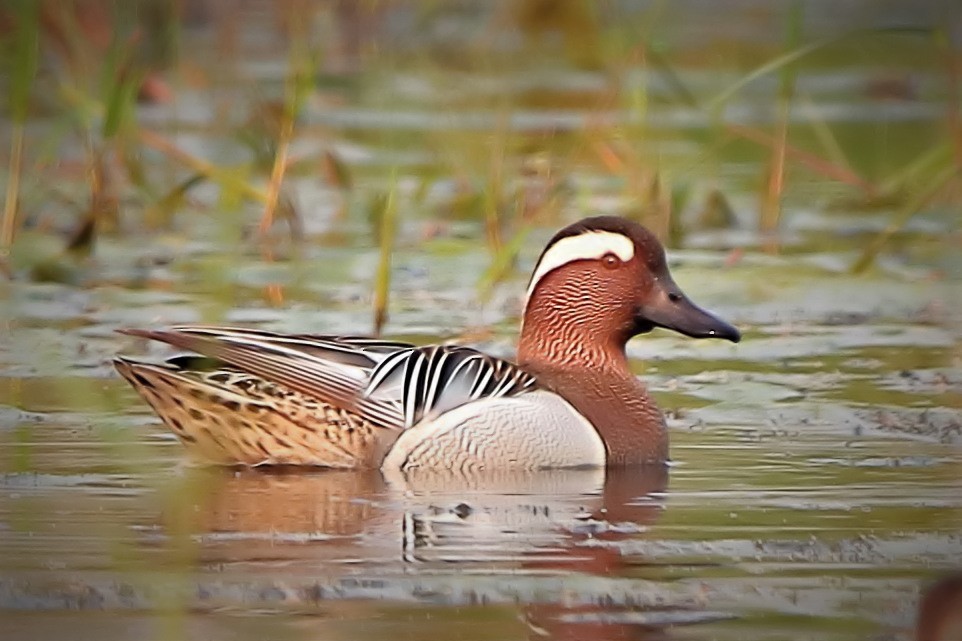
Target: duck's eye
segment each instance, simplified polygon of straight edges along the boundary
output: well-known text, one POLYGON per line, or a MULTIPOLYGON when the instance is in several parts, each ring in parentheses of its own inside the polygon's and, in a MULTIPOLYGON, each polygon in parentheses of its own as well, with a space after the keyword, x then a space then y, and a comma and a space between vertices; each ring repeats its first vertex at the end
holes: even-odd
POLYGON ((605 267, 610 268, 617 268, 621 264, 621 260, 614 254, 609 252, 604 255, 601 260, 605 267))

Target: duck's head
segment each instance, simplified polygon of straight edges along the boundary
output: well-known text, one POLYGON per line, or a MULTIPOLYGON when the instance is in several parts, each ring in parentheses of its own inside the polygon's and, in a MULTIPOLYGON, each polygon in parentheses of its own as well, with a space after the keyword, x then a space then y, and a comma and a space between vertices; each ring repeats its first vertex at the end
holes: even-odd
POLYGON ((581 343, 595 341, 611 347, 613 343, 622 345, 632 337, 660 326, 694 338, 722 338, 737 343, 742 335, 735 327, 693 303, 673 280, 667 265, 664 248, 651 231, 636 223, 616 216, 598 216, 584 219, 561 230, 550 240, 538 261, 528 286, 522 335, 544 343, 548 334, 567 335, 567 341, 576 333, 581 343))

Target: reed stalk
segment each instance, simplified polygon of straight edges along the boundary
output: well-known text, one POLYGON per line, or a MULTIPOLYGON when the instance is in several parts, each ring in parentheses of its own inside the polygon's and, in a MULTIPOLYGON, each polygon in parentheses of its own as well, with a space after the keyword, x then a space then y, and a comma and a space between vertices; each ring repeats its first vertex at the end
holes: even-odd
MULTIPOLYGON (((302 16, 296 17, 291 10, 290 19, 292 40, 289 61, 289 72, 285 87, 284 103, 277 132, 273 162, 269 179, 264 210, 258 226, 258 233, 262 238, 269 231, 280 208, 282 183, 289 164, 289 151, 294 133, 294 126, 312 83, 314 64, 313 66, 308 43, 308 35, 304 25, 310 23, 302 16)), ((289 216, 297 216, 292 207, 284 207, 283 211, 289 216)))
POLYGON ((3 221, 0 230, 0 255, 5 255, 9 250, 14 238, 19 206, 19 193, 23 154, 24 132, 23 124, 18 122, 14 124, 12 132, 7 184, 4 207, 3 221))
POLYGON ((258 188, 247 181, 233 175, 230 171, 180 149, 165 137, 155 132, 145 129, 138 129, 137 134, 138 140, 146 146, 160 152, 205 177, 237 191, 252 200, 262 203, 268 202, 268 195, 266 191, 258 188))
POLYGON ((494 256, 490 266, 484 271, 479 280, 477 286, 480 302, 487 303, 495 287, 513 270, 517 257, 524 245, 532 229, 531 223, 525 223, 500 249, 494 256))
POLYGON ((891 237, 903 229, 910 219, 939 194, 948 183, 958 175, 958 169, 952 164, 948 164, 938 173, 921 189, 903 205, 890 222, 863 250, 861 254, 851 267, 851 272, 856 274, 863 272, 874 263, 877 256, 887 243, 891 237))
MULTIPOLYGON (((776 121, 765 189, 762 195, 760 210, 760 230, 765 240, 765 250, 772 253, 777 252, 778 246, 776 234, 781 215, 781 205, 785 182, 787 137, 796 77, 796 63, 790 62, 780 69, 780 83, 776 121)), ((801 38, 802 22, 802 4, 797 1, 791 5, 786 21, 786 51, 798 50, 801 38)))
POLYGON ((391 278, 391 263, 395 242, 397 223, 397 176, 396 171, 392 173, 391 184, 381 212, 379 223, 379 257, 374 286, 373 311, 373 331, 376 336, 380 335, 387 320, 389 311, 389 297, 391 278))
POLYGON ((33 0, 17 0, 10 8, 15 21, 12 49, 11 53, 8 103, 13 125, 12 130, 9 165, 2 223, 0 223, 0 256, 6 256, 14 239, 17 224, 24 149, 24 129, 29 109, 30 91, 38 63, 39 47, 39 3, 33 0))

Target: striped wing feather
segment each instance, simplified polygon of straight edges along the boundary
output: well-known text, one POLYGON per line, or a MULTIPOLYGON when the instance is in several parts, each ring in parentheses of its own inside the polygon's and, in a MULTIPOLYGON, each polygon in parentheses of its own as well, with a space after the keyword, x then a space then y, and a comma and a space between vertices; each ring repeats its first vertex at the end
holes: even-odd
POLYGON ((372 372, 363 396, 372 399, 387 397, 399 399, 403 409, 404 427, 410 427, 423 420, 473 400, 485 397, 513 396, 535 388, 537 384, 534 376, 510 362, 489 356, 470 348, 458 346, 428 346, 397 351, 385 358, 372 372))
POLYGON ((330 404, 353 412, 375 424, 398 429, 408 428, 427 418, 479 398, 522 394, 538 386, 535 378, 511 362, 489 356, 470 348, 455 346, 416 347, 410 344, 369 338, 303 334, 288 335, 259 330, 198 326, 180 326, 162 330, 122 330, 128 334, 158 340, 220 361, 251 374, 330 404))

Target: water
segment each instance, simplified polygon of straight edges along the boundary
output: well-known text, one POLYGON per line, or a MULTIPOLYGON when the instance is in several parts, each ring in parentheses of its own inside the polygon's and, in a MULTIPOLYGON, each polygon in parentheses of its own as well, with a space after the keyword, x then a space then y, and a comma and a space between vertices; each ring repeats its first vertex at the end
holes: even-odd
MULTIPOLYGON (((6 284, 4 377, 0 392, 0 601, 10 638, 261 638, 265 633, 277 638, 450 638, 452 628, 471 638, 631 638, 665 629, 682 639, 808 639, 906 639, 923 586, 962 559, 962 492, 957 335, 950 327, 916 316, 946 295, 940 286, 919 287, 914 278, 884 274, 859 279, 800 267, 794 257, 769 260, 754 304, 729 300, 704 273, 710 252, 675 252, 677 279, 691 294, 748 329, 742 345, 696 342, 661 332, 634 340, 628 351, 672 419, 672 466, 645 470, 550 472, 464 478, 442 473, 384 478, 380 473, 200 470, 184 466, 181 447, 108 367, 113 351, 143 349, 109 331, 120 325, 196 320, 197 295, 100 287, 84 290, 24 283, 6 284), (819 308, 798 296, 827 282, 833 291, 812 296, 819 308), (847 309, 855 295, 870 320, 847 309), (786 322, 800 303, 808 314, 786 322)), ((318 295, 335 303, 315 312, 313 290, 288 303, 295 312, 269 308, 252 296, 233 306, 227 316, 273 327, 343 330, 365 320, 366 301, 349 296, 355 285, 333 282, 318 295)), ((397 290, 411 293, 395 325, 445 316, 447 300, 461 297, 443 266, 411 270, 422 254, 414 249, 399 253, 397 290)), ((759 268, 749 260, 724 272, 726 287, 746 288, 759 268)), ((513 331, 505 321, 481 345, 496 353, 510 353, 513 331)), ((323 251, 301 268, 323 270, 323 251)), ((438 338, 412 330, 400 333, 424 342, 438 338)), ((521 273, 502 289, 523 289, 521 273)))
MULTIPOLYGON (((295 150, 308 155, 331 147, 355 172, 350 191, 320 184, 315 173, 293 174, 286 182, 301 210, 308 241, 297 247, 276 238, 261 248, 237 228, 257 224, 259 206, 229 207, 213 185, 200 185, 170 231, 155 233, 128 220, 123 234, 98 238, 95 260, 73 266, 74 286, 31 282, 26 268, 0 286, 0 611, 4 639, 452 639, 898 640, 911 638, 920 597, 932 580, 962 568, 962 351, 957 211, 937 202, 913 218, 867 276, 847 273, 858 253, 898 212, 848 207, 836 182, 791 176, 777 255, 762 253, 754 219, 765 156, 738 148, 723 156, 704 153, 697 136, 712 125, 706 113, 672 102, 662 76, 625 73, 628 93, 651 79, 647 124, 663 141, 643 137, 632 101, 609 105, 607 76, 592 70, 497 67, 456 73, 399 59, 342 92, 324 88, 306 110, 295 150), (670 419, 673 462, 666 468, 473 475, 195 469, 184 464, 182 448, 108 364, 114 353, 165 353, 113 332, 119 327, 217 321, 289 331, 359 333, 370 327, 371 282, 378 255, 368 207, 397 180, 402 222, 394 261, 389 336, 423 343, 460 339, 498 355, 511 356, 526 273, 554 229, 582 214, 623 210, 632 200, 619 175, 591 160, 590 142, 623 135, 657 146, 659 166, 700 200, 710 185, 722 184, 735 209, 735 230, 691 230, 670 257, 675 278, 691 297, 745 330, 741 344, 692 341, 660 330, 631 342, 628 355, 670 419), (538 212, 513 272, 482 302, 480 277, 491 264, 478 211, 462 206, 493 186, 484 173, 501 153, 508 175, 538 154, 550 155, 564 179, 548 186, 520 177, 501 185, 510 197, 543 189, 564 205, 538 212), (508 86, 510 119, 500 109, 508 86)), ((797 136, 813 118, 833 127, 856 163, 883 172, 895 154, 935 144, 946 92, 938 72, 923 65, 909 84, 924 98, 872 102, 860 90, 881 72, 864 59, 861 65, 805 69, 798 80, 812 104, 793 112, 797 136)), ((141 118, 193 153, 233 163, 242 148, 215 121, 216 105, 202 89, 184 88, 173 107, 144 107, 141 118)), ((735 97, 728 115, 734 123, 770 126, 772 78, 735 97)), ((740 34, 759 17, 748 2, 725 30, 699 18, 679 41, 696 51, 705 33, 740 34)), ((699 68, 681 68, 682 79, 702 96, 716 95, 741 72, 699 68)), ((56 254, 61 242, 31 223, 16 256, 56 254)), ((276 82, 285 65, 273 58, 240 65, 254 79, 276 82)))

